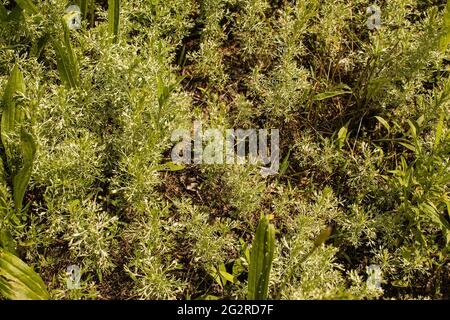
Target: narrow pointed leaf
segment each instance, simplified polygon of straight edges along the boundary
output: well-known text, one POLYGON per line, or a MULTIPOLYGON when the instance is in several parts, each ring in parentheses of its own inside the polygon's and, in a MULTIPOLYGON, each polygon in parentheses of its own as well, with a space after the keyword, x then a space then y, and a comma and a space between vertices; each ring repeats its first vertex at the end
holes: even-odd
POLYGON ((388 132, 389 134, 390 132, 391 128, 387 121, 384 118, 377 116, 374 117, 385 127, 388 132))
POLYGON ((31 176, 33 163, 36 151, 36 146, 33 137, 28 133, 22 130, 21 139, 21 144, 23 159, 23 166, 13 178, 13 195, 15 207, 19 214, 22 208, 22 203, 25 192, 31 176))
POLYGON ((63 20, 64 40, 54 39, 53 42, 53 47, 55 51, 57 60, 57 66, 61 79, 65 85, 69 88, 75 88, 79 86, 79 72, 78 63, 75 55, 72 48, 70 38, 70 31, 67 26, 63 20))
POLYGON ((266 216, 262 216, 259 222, 253 243, 250 260, 248 284, 248 300, 262 300, 267 299, 270 272, 272 265, 274 250, 275 234, 275 230, 272 224, 270 224, 268 219, 266 216))
POLYGON ((434 146, 435 151, 438 147, 441 140, 442 135, 444 127, 444 120, 445 116, 444 111, 443 111, 440 116, 436 130, 436 132, 434 146))
POLYGON ((3 110, 1 118, 1 130, 0 135, 2 144, 5 150, 7 165, 12 168, 14 162, 12 148, 12 138, 17 134, 17 129, 23 120, 24 112, 20 101, 16 98, 19 93, 25 94, 25 87, 23 75, 16 64, 12 71, 3 96, 3 110))
POLYGON ((119 24, 120 4, 120 0, 108 0, 108 17, 109 31, 112 36, 113 34, 113 42, 116 43, 117 41, 118 36, 119 32, 119 24))

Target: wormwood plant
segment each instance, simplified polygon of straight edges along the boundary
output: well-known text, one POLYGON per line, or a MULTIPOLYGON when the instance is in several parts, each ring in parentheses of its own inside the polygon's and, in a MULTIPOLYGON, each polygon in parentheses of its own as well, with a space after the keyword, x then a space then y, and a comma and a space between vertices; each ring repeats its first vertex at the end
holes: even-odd
POLYGON ((358 299, 448 298, 449 267, 449 108, 448 53, 450 18, 448 1, 398 0, 387 1, 345 0, 308 1, 214 0, 61 1, 1 0, 0 5, 0 89, 1 93, 0 210, 1 284, 5 298, 112 299, 358 299), (262 177, 255 165, 174 165, 171 160, 173 130, 192 127, 193 120, 201 120, 205 128, 280 129, 280 171, 276 177, 262 177), (377 264, 382 272, 381 290, 366 287, 368 265, 377 264), (80 289, 72 290, 66 287, 66 269, 75 264, 81 269, 80 289), (68 28, 66 8, 75 3, 81 8, 81 28, 68 28), (373 4, 381 9, 381 25, 374 30, 367 29, 367 8, 373 4), (26 283, 23 273, 13 273, 12 263, 30 275, 31 283, 26 283), (24 263, 40 272, 45 287, 24 263))

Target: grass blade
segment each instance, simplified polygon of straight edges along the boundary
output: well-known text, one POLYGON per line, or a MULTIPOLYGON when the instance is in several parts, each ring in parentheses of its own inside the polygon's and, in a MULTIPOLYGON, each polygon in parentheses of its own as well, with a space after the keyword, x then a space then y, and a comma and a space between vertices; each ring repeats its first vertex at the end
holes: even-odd
POLYGON ((313 98, 314 101, 320 101, 324 100, 337 96, 346 94, 350 94, 352 93, 351 88, 346 85, 342 84, 333 89, 333 90, 321 93, 316 94, 313 98))

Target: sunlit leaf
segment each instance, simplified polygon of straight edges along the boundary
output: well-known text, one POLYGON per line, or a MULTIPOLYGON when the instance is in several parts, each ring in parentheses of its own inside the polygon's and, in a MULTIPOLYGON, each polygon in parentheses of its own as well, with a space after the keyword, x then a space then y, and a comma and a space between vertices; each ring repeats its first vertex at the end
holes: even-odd
POLYGON ((0 248, 0 295, 11 300, 45 300, 50 299, 44 283, 40 276, 31 268, 14 255, 0 248))

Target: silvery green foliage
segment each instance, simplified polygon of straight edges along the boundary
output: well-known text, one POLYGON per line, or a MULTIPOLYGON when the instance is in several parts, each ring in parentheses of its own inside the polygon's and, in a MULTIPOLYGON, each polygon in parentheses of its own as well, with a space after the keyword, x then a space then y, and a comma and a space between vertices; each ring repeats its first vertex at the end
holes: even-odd
MULTIPOLYGON (((0 94, 3 98, 13 65, 19 65, 27 92, 8 95, 8 100, 26 106, 27 128, 34 137, 36 152, 28 187, 23 196, 26 221, 20 221, 20 228, 9 219, 14 203, 5 149, 0 149, 0 246, 14 248, 14 241, 23 244, 23 257, 39 270, 46 268, 49 294, 58 298, 147 298, 158 299, 207 298, 247 298, 250 246, 261 214, 274 216, 272 223, 277 231, 272 268, 268 283, 268 298, 303 299, 448 298, 444 284, 448 279, 449 142, 448 109, 450 90, 445 57, 449 38, 450 14, 443 1, 395 0, 378 3, 381 14, 381 27, 368 30, 368 9, 374 2, 362 0, 309 1, 223 0, 151 0, 121 1, 117 11, 104 2, 81 1, 81 29, 71 30, 63 19, 68 3, 62 0, 40 1, 24 0, 0 3, 0 94), (196 118, 209 128, 280 129, 280 176, 264 178, 253 165, 191 165, 176 169, 170 165, 171 133, 177 128, 189 128, 196 118), (382 271, 382 290, 367 289, 366 266, 378 265, 382 271), (79 265, 83 273, 79 290, 67 290, 66 266, 79 265), (334 226, 332 235, 312 252, 314 241, 329 224, 334 226)), ((12 164, 21 167, 21 160, 12 164)))

